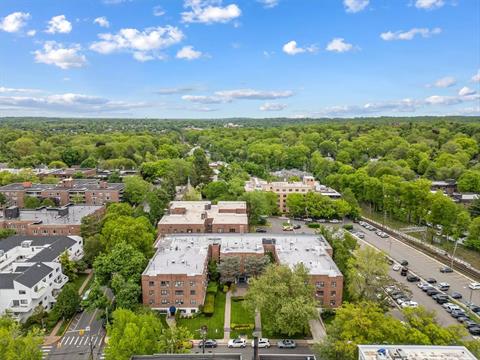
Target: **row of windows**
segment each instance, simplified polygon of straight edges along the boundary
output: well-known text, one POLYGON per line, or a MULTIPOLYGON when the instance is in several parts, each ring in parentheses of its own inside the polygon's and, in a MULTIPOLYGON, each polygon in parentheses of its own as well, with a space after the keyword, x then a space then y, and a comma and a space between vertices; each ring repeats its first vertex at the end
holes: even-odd
MULTIPOLYGON (((325 286, 325 282, 323 281, 317 281, 319 282, 315 282, 317 283, 315 284, 317 288, 323 288, 325 286)), ((330 284, 331 289, 332 288, 336 288, 336 281, 332 281, 330 284)))
MULTIPOLYGON (((174 294, 177 296, 182 296, 184 295, 184 291, 182 290, 175 290, 174 294)), ((161 290, 161 295, 169 295, 169 290, 161 290)), ((149 295, 151 296, 155 295, 155 290, 149 290, 149 295)), ((196 290, 190 290, 190 295, 192 296, 196 295, 196 290)))
MULTIPOLYGON (((324 296, 324 291, 322 290, 318 290, 316 293, 317 297, 318 295, 319 297, 324 296)), ((330 294, 331 297, 335 297, 336 295, 336 291, 331 291, 330 294)))
MULTIPOLYGON (((183 281, 175 281, 173 283, 175 287, 183 287, 185 286, 185 282, 183 281)), ((163 287, 170 287, 170 281, 160 281, 160 286, 163 287)), ((150 287, 154 287, 156 284, 156 282, 154 281, 149 281, 149 285, 150 287)), ((189 285, 192 287, 196 286, 196 282, 194 281, 189 281, 189 285)))
MULTIPOLYGON (((160 300, 162 305, 166 305, 170 304, 170 303, 169 299, 164 298, 160 300)), ((182 305, 184 304, 184 300, 182 299, 175 299, 175 305, 182 305)), ((195 300, 190 300, 190 305, 197 305, 197 301, 195 300)), ((152 305, 156 302, 155 301, 154 299, 150 299, 149 302, 150 305, 152 305)))

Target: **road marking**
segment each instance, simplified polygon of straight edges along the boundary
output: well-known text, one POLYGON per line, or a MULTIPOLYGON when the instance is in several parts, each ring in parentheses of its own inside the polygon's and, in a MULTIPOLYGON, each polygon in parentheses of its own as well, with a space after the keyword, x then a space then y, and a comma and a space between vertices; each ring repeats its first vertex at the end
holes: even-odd
POLYGON ((69 340, 71 341, 67 344, 70 345, 71 345, 76 338, 74 337, 73 337, 69 340))
POLYGON ((64 345, 65 342, 66 344, 67 339, 69 339, 68 335, 67 337, 64 336, 61 341, 60 344, 63 345, 64 345))

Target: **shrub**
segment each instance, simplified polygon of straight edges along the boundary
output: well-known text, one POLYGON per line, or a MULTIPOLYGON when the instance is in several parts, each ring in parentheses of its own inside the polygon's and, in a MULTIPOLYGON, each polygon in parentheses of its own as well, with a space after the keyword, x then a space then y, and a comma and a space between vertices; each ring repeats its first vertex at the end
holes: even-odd
POLYGON ((223 292, 226 293, 227 293, 229 289, 228 285, 224 285, 223 288, 223 292))
POLYGON ((313 228, 315 229, 320 228, 321 225, 317 223, 311 223, 307 225, 309 228, 313 228))
POLYGON ((254 324, 240 324, 232 323, 231 326, 232 329, 235 330, 246 330, 244 331, 254 330, 255 326, 254 324))
POLYGON ((347 224, 343 225, 343 227, 344 229, 349 231, 353 229, 353 225, 351 224, 347 224))
POLYGON ((207 289, 207 293, 216 294, 218 290, 218 284, 215 282, 209 282, 207 289))
POLYGON ((245 300, 244 296, 232 296, 231 299, 231 301, 236 302, 243 301, 245 300))
POLYGON ((213 315, 215 307, 215 295, 210 293, 207 293, 205 300, 205 302, 203 308, 203 313, 208 316, 209 316, 213 315))

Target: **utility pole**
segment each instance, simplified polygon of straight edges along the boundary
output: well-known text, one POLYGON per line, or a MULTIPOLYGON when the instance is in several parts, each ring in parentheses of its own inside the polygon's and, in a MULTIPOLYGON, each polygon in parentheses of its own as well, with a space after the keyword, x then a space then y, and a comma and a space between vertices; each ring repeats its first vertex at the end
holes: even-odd
POLYGON ((202 325, 201 329, 200 330, 202 337, 202 352, 204 355, 205 351, 205 347, 206 337, 208 330, 208 329, 207 325, 202 325))
POLYGON ((454 261, 457 248, 458 244, 458 239, 455 239, 455 244, 451 260, 450 268, 454 269, 453 268, 453 265, 454 261))
POLYGON ((254 360, 259 360, 258 344, 258 340, 260 335, 260 332, 258 331, 254 331, 252 335, 253 335, 254 339, 253 350, 254 348, 253 359, 254 360))

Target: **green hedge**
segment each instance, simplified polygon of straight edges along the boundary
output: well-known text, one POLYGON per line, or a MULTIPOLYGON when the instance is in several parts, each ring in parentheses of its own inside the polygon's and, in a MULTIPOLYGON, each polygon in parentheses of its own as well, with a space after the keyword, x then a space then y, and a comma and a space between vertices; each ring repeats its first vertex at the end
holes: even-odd
POLYGON ((207 293, 205 300, 205 302, 203 308, 203 313, 208 316, 209 316, 213 315, 215 307, 215 294, 209 293, 207 293))
POLYGON ((218 284, 215 282, 210 282, 208 285, 207 289, 207 293, 212 294, 216 294, 218 290, 218 284))
POLYGON ((311 223, 307 225, 309 228, 313 228, 315 229, 320 228, 321 225, 317 223, 311 223))
POLYGON ((234 330, 242 330, 249 331, 254 330, 255 326, 254 324, 238 324, 232 323, 231 325, 231 329, 234 330))
POLYGON ((231 301, 236 302, 243 301, 245 300, 244 296, 232 296, 231 299, 231 301))
POLYGON ((347 230, 351 230, 353 229, 353 225, 351 224, 347 224, 343 225, 343 228, 347 230))

